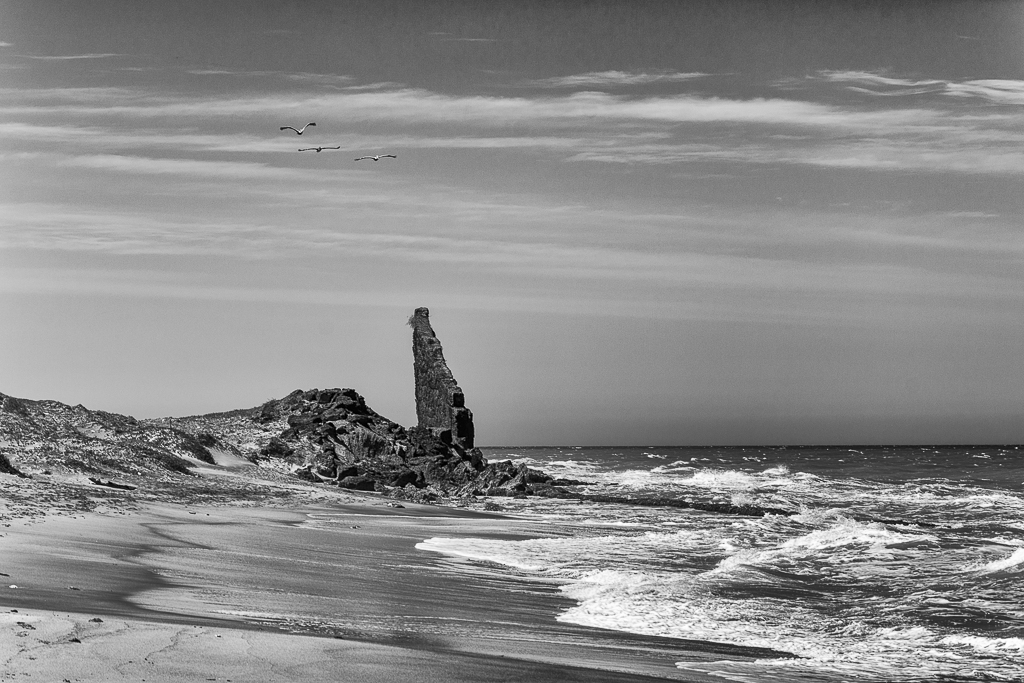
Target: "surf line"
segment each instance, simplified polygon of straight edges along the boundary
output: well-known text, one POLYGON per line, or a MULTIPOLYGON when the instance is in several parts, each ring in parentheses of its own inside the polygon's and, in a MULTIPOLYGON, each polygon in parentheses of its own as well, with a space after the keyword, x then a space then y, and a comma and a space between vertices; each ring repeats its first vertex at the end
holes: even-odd
MULTIPOLYGON (((657 496, 635 497, 606 495, 600 494, 576 494, 569 497, 588 502, 623 504, 648 507, 669 507, 685 509, 691 509, 750 517, 761 517, 765 515, 794 516, 802 511, 752 505, 736 505, 725 503, 704 502, 657 496)), ((920 521, 910 521, 899 519, 885 519, 862 515, 850 515, 855 521, 905 526, 917 526, 925 528, 937 528, 937 524, 920 521)))

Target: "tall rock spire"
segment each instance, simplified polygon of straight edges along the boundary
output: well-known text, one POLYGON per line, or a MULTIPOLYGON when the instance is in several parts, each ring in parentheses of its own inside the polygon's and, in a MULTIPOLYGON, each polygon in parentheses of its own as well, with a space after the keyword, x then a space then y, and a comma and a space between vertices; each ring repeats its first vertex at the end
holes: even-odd
POLYGON ((465 398, 462 390, 456 382, 444 359, 441 345, 430 324, 428 308, 420 307, 415 310, 408 322, 413 330, 413 352, 417 417, 419 426, 441 431, 450 430, 453 443, 467 450, 474 448, 474 429, 472 413, 465 405, 465 398))

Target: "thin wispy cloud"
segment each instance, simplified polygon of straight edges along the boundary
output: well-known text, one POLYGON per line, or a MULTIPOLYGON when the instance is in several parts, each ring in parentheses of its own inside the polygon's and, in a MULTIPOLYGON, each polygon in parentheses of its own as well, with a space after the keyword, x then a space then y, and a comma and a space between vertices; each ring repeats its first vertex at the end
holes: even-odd
MULTIPOLYGON (((622 289, 622 281, 637 279, 636 273, 623 269, 617 259, 611 269, 585 261, 566 270, 544 262, 532 263, 529 253, 470 253, 477 256, 491 254, 483 263, 462 259, 442 242, 427 244, 417 240, 414 250, 398 248, 392 239, 387 244, 386 261, 407 260, 411 263, 488 266, 491 278, 545 278, 546 288, 531 297, 528 287, 512 296, 500 287, 481 287, 471 294, 469 308, 500 304, 510 310, 555 310, 569 314, 619 315, 676 319, 794 321, 832 324, 855 323, 870 312, 873 318, 891 308, 897 319, 913 311, 950 309, 949 296, 957 297, 957 308, 969 313, 972 301, 998 299, 1016 306, 1024 300, 1020 292, 1006 292, 1006 280, 974 277, 951 280, 923 271, 901 266, 785 268, 788 264, 737 258, 681 257, 664 266, 665 259, 629 259, 629 267, 654 266, 643 278, 656 288, 622 289), (893 290, 901 292, 900 300, 887 296, 893 290), (665 297, 664 286, 669 285, 672 296, 665 297), (823 297, 833 305, 821 307, 823 297), (739 280, 729 280, 729 275, 744 276, 739 280), (752 281, 759 278, 763 281, 756 288, 752 281), (571 284, 571 290, 553 283, 571 284)), ((156 272, 54 269, 15 267, 0 273, 0 292, 100 294, 128 298, 170 297, 193 300, 207 299, 335 305, 344 305, 350 300, 381 303, 380 297, 407 307, 410 294, 366 287, 366 283, 338 282, 333 289, 283 288, 272 284, 241 286, 220 283, 186 273, 171 273, 169 277, 156 272)), ((366 247, 367 242, 354 240, 361 258, 384 258, 366 247)), ((591 254, 560 250, 552 255, 564 258, 585 258, 591 254)))
POLYGON ((289 72, 269 70, 237 70, 209 68, 205 69, 188 69, 184 72, 196 76, 259 78, 274 77, 294 82, 313 84, 345 86, 352 84, 356 79, 352 76, 340 74, 328 74, 308 72, 289 72))
POLYGON ((350 75, 332 74, 326 74, 306 72, 283 73, 285 78, 294 81, 315 84, 346 85, 353 83, 356 79, 350 75))
MULTIPOLYGON (((377 308, 385 306, 406 310, 420 302, 424 292, 412 297, 408 293, 365 288, 353 283, 338 282, 331 288, 246 287, 198 283, 192 278, 180 277, 170 281, 149 271, 81 270, 34 268, 15 268, 0 274, 0 292, 11 294, 39 293, 88 295, 132 299, 175 299, 189 301, 217 301, 271 304, 311 305, 330 308, 377 308)), ((716 303, 674 300, 670 302, 632 299, 621 294, 565 292, 547 290, 540 292, 522 290, 513 294, 497 291, 433 291, 429 294, 432 301, 447 310, 492 310, 578 315, 615 316, 674 320, 687 319, 757 319, 768 314, 763 306, 747 305, 744 310, 725 310, 716 303)), ((801 314, 789 312, 789 319, 799 319, 801 314)))
POLYGON ((177 152, 222 151, 264 153, 295 152, 296 148, 289 140, 287 145, 278 137, 260 136, 249 133, 192 133, 169 129, 140 128, 126 131, 114 125, 106 126, 47 125, 28 122, 0 123, 0 140, 6 140, 10 144, 21 143, 39 149, 40 145, 52 145, 54 150, 59 147, 66 152, 71 148, 83 151, 97 151, 152 149, 173 150, 177 152))
POLYGON ((558 88, 605 87, 640 85, 662 82, 683 82, 705 77, 710 74, 695 72, 690 73, 670 72, 640 73, 611 70, 599 72, 594 72, 527 81, 527 85, 538 87, 558 88))
POLYGON ((904 293, 927 294, 956 286, 964 295, 991 294, 988 287, 995 286, 1005 296, 1024 300, 1024 291, 1006 291, 1005 284, 976 277, 966 289, 964 277, 951 282, 946 276, 899 264, 822 264, 790 260, 679 251, 654 252, 631 249, 574 246, 551 243, 463 239, 418 235, 295 229, 284 231, 278 226, 171 223, 120 220, 111 225, 95 221, 76 230, 58 228, 55 233, 35 235, 40 247, 52 240, 52 248, 67 249, 72 239, 79 249, 162 254, 185 253, 230 255, 254 243, 268 250, 322 249, 349 257, 382 258, 507 272, 511 275, 576 280, 644 282, 666 286, 735 291, 799 291, 861 293, 882 293, 897 288, 904 293))
POLYGON ((278 180, 298 177, 300 173, 290 168, 275 167, 265 163, 188 159, 157 158, 108 154, 95 154, 67 158, 56 162, 59 166, 83 168, 118 173, 186 176, 196 178, 219 178, 237 180, 259 179, 278 180))
POLYGON ((44 106, 48 104, 58 106, 62 103, 78 105, 89 104, 100 107, 123 99, 145 97, 152 95, 147 91, 132 88, 109 86, 100 86, 96 87, 60 87, 0 88, 0 98, 8 103, 16 101, 32 106, 44 106))
POLYGON ((1020 105, 1024 103, 1024 81, 1018 80, 1003 80, 990 79, 986 80, 976 80, 959 83, 949 83, 947 90, 948 94, 957 97, 977 97, 994 103, 1020 105))
MULTIPOLYGON (((295 140, 281 137, 276 126, 269 126, 266 135, 247 133, 189 133, 173 130, 148 128, 125 131, 115 126, 42 125, 34 123, 19 122, 15 123, 0 123, 0 140, 28 145, 36 149, 42 144, 98 151, 154 149, 197 152, 246 152, 256 154, 293 154, 301 144, 295 140)), ((330 144, 342 146, 342 153, 381 148, 477 150, 497 149, 514 150, 542 150, 564 153, 587 149, 605 149, 611 146, 667 139, 668 134, 660 132, 617 133, 613 140, 598 134, 588 136, 556 135, 508 136, 479 135, 445 136, 404 133, 347 133, 330 135, 330 144)))
POLYGON ((634 165, 666 165, 708 160, 764 165, 786 164, 837 168, 888 171, 913 171, 925 173, 999 174, 1024 175, 1024 146, 1018 145, 1001 148, 997 145, 979 147, 966 144, 952 144, 936 139, 933 144, 910 140, 887 140, 857 141, 839 144, 828 141, 795 149, 745 144, 721 145, 699 144, 643 144, 635 146, 622 145, 576 152, 565 160, 571 162, 595 162, 634 165))
POLYGON ((242 72, 220 69, 190 69, 185 72, 192 75, 209 76, 232 75, 242 75, 265 74, 272 73, 270 72, 242 72))
POLYGON ((499 39, 483 37, 472 37, 458 36, 450 32, 438 31, 431 31, 426 34, 440 41, 459 42, 499 42, 499 39))
MULTIPOLYGON (((1019 136, 1020 119, 1015 111, 914 106, 847 106, 784 98, 737 99, 688 95, 661 97, 629 97, 597 92, 582 92, 552 97, 452 96, 420 89, 382 86, 378 89, 255 97, 156 95, 128 88, 8 90, 0 111, 10 118, 42 120, 75 114, 81 124, 68 131, 68 140, 83 142, 106 127, 112 146, 147 145, 228 151, 266 152, 291 150, 275 138, 229 132, 219 135, 180 132, 183 126, 195 128, 220 119, 250 120, 257 116, 275 123, 302 113, 347 132, 327 142, 353 148, 399 144, 407 148, 494 149, 528 149, 565 155, 565 160, 628 164, 680 164, 702 159, 759 164, 792 164, 839 168, 997 174, 1024 173, 1024 145, 1019 136), (386 136, 349 132, 354 125, 379 128, 384 122, 392 123, 386 136), (742 137, 727 129, 700 130, 703 124, 726 124, 744 127, 742 137), (156 121, 174 122, 178 130, 143 130, 156 121), (449 129, 454 122, 463 125, 458 135, 438 135, 436 130, 449 129), (490 131, 514 126, 522 132, 496 137, 490 131), (131 119, 140 130, 125 129, 123 121, 131 119), (787 142, 784 134, 801 136, 787 142)), ((1024 83, 1013 81, 972 81, 943 86, 947 92, 1009 103, 1024 95, 1024 83)), ((825 74, 834 83, 867 82, 902 88, 933 87, 933 82, 851 72, 825 74)), ((0 134, 25 140, 31 124, 23 122, 0 127, 0 134)), ((41 131, 40 138, 57 142, 60 136, 53 129, 41 131)))
POLYGON ((108 58, 129 56, 118 53, 85 53, 87 54, 65 55, 18 55, 22 57, 35 60, 50 61, 81 60, 103 59, 108 58))
MULTIPOLYGON (((7 247, 135 254, 219 254, 235 258, 275 258, 287 254, 318 258, 356 253, 421 261, 531 268, 534 274, 583 273, 582 268, 598 279, 656 280, 665 284, 689 280, 673 270, 697 257, 777 263, 780 273, 792 273, 795 278, 841 246, 847 253, 840 264, 831 259, 827 267, 873 268, 894 266, 921 267, 954 279, 975 268, 977 273, 1005 273, 1001 260, 1024 258, 1024 246, 1013 223, 979 211, 934 213, 911 219, 856 213, 841 219, 825 214, 781 212, 750 230, 751 214, 736 210, 712 220, 700 215, 643 213, 537 201, 524 203, 512 196, 444 193, 402 185, 390 191, 374 181, 344 194, 330 188, 337 184, 329 180, 322 191, 306 189, 294 205, 342 210, 347 220, 339 224, 332 214, 304 213, 298 222, 280 218, 297 215, 291 208, 280 214, 270 211, 279 198, 293 195, 289 187, 269 187, 260 200, 265 203, 248 220, 179 219, 172 214, 140 213, 120 208, 56 207, 38 203, 6 204, 0 224, 0 240, 7 247), (372 219, 383 212, 402 219, 386 230, 372 219), (514 234, 500 228, 511 220, 520 227, 514 234), (943 255, 956 255, 955 265, 946 269, 943 255), (423 231, 439 219, 448 227, 423 231), (598 243, 603 246, 581 246, 581 241, 598 243), (627 234, 620 228, 634 226, 627 234)), ((726 281, 757 288, 766 281, 768 265, 752 280, 730 274, 726 281)))
MULTIPOLYGON (((934 94, 960 98, 976 98, 995 103, 1016 104, 1024 104, 1024 81, 1005 79, 991 79, 969 80, 960 82, 937 79, 916 79, 888 76, 875 73, 858 71, 828 71, 806 80, 814 80, 818 78, 832 83, 841 84, 849 90, 869 95, 891 97, 934 94)), ((788 84, 794 84, 798 81, 790 80, 788 84)))
MULTIPOLYGON (((937 106, 850 106, 787 98, 740 99, 691 95, 632 97, 591 91, 555 96, 457 96, 387 84, 354 85, 337 92, 244 97, 153 94, 129 88, 6 89, 0 109, 9 119, 42 120, 75 114, 81 124, 68 130, 68 141, 97 144, 107 130, 110 145, 121 149, 134 145, 262 153, 291 150, 276 138, 230 132, 221 134, 183 133, 181 127, 196 128, 218 120, 264 118, 276 122, 305 114, 346 133, 325 142, 353 149, 391 145, 423 149, 518 149, 563 155, 567 161, 658 165, 691 163, 702 159, 755 164, 790 164, 837 168, 981 174, 1024 174, 1024 145, 1019 136, 1020 117, 1014 110, 968 109, 937 106), (353 126, 380 128, 386 121, 391 124, 386 135, 350 132, 353 126), (700 130, 703 124, 743 126, 741 137, 731 129, 700 130), (179 130, 144 130, 158 120, 174 124, 179 130), (454 122, 462 126, 458 135, 439 135, 436 130, 449 130, 454 122), (492 131, 513 127, 522 132, 496 137, 492 131), (124 120, 134 121, 134 130, 123 125, 124 120), (784 134, 799 136, 788 143, 784 134)), ((1009 103, 1024 97, 1024 82, 995 80, 948 83, 859 72, 824 72, 819 81, 847 86, 854 83, 895 89, 942 88, 942 94, 1009 103)), ((23 122, 0 127, 0 135, 28 141, 31 123, 23 122)), ((57 143, 61 135, 51 127, 37 137, 57 143)), ((298 78, 319 78, 317 74, 286 74, 298 78)))
MULTIPOLYGON (((685 123, 740 123, 842 129, 876 129, 880 126, 919 125, 942 117, 942 113, 922 108, 865 111, 806 101, 777 98, 736 99, 687 95, 660 97, 626 97, 597 92, 582 92, 554 97, 451 96, 420 89, 403 89, 366 92, 345 92, 299 96, 228 97, 150 96, 140 93, 101 102, 94 92, 75 93, 71 88, 50 98, 67 99, 62 110, 89 116, 128 115, 137 117, 184 116, 207 117, 244 116, 260 113, 277 115, 300 111, 320 113, 338 121, 390 120, 411 123, 462 123, 481 126, 504 126, 515 123, 549 124, 585 121, 685 123)), ((44 113, 40 106, 9 104, 0 106, 0 112, 11 114, 44 113)), ((35 97, 45 97, 46 93, 29 93, 35 97)))
POLYGON ((947 82, 942 80, 930 79, 921 80, 888 76, 870 72, 858 71, 825 71, 820 75, 827 81, 842 83, 856 83, 864 85, 884 86, 898 88, 917 88, 929 86, 944 86, 947 82))

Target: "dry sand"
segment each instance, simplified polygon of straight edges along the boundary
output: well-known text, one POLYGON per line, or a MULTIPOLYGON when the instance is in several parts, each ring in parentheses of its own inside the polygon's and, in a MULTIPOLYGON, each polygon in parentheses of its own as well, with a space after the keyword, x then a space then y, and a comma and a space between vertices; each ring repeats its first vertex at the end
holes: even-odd
POLYGON ((177 503, 164 491, 151 493, 103 491, 68 481, 20 480, 0 474, 0 670, 6 680, 67 681, 592 681, 697 680, 673 666, 679 660, 747 659, 757 653, 733 647, 672 639, 642 637, 560 623, 554 619, 569 603, 553 585, 468 566, 413 547, 433 536, 494 535, 511 538, 544 535, 545 530, 520 520, 433 506, 389 507, 386 499, 286 481, 271 481, 239 468, 200 474, 225 486, 230 505, 195 504, 214 497, 181 491, 177 503))

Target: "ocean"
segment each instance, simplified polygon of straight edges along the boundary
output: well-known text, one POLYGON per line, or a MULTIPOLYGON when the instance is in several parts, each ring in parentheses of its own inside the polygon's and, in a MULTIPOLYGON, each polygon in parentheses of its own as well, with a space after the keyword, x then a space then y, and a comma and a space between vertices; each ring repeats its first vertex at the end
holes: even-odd
POLYGON ((768 648, 790 655, 749 661, 678 662, 678 668, 735 681, 1024 681, 1024 448, 1015 446, 849 447, 484 448, 488 460, 514 460, 558 477, 589 481, 582 492, 630 497, 665 496, 687 501, 732 503, 784 510, 790 513, 750 517, 691 509, 539 498, 497 499, 504 513, 543 524, 550 532, 539 538, 519 540, 433 537, 415 547, 510 574, 553 582, 575 604, 556 617, 560 621, 630 633, 768 648))

